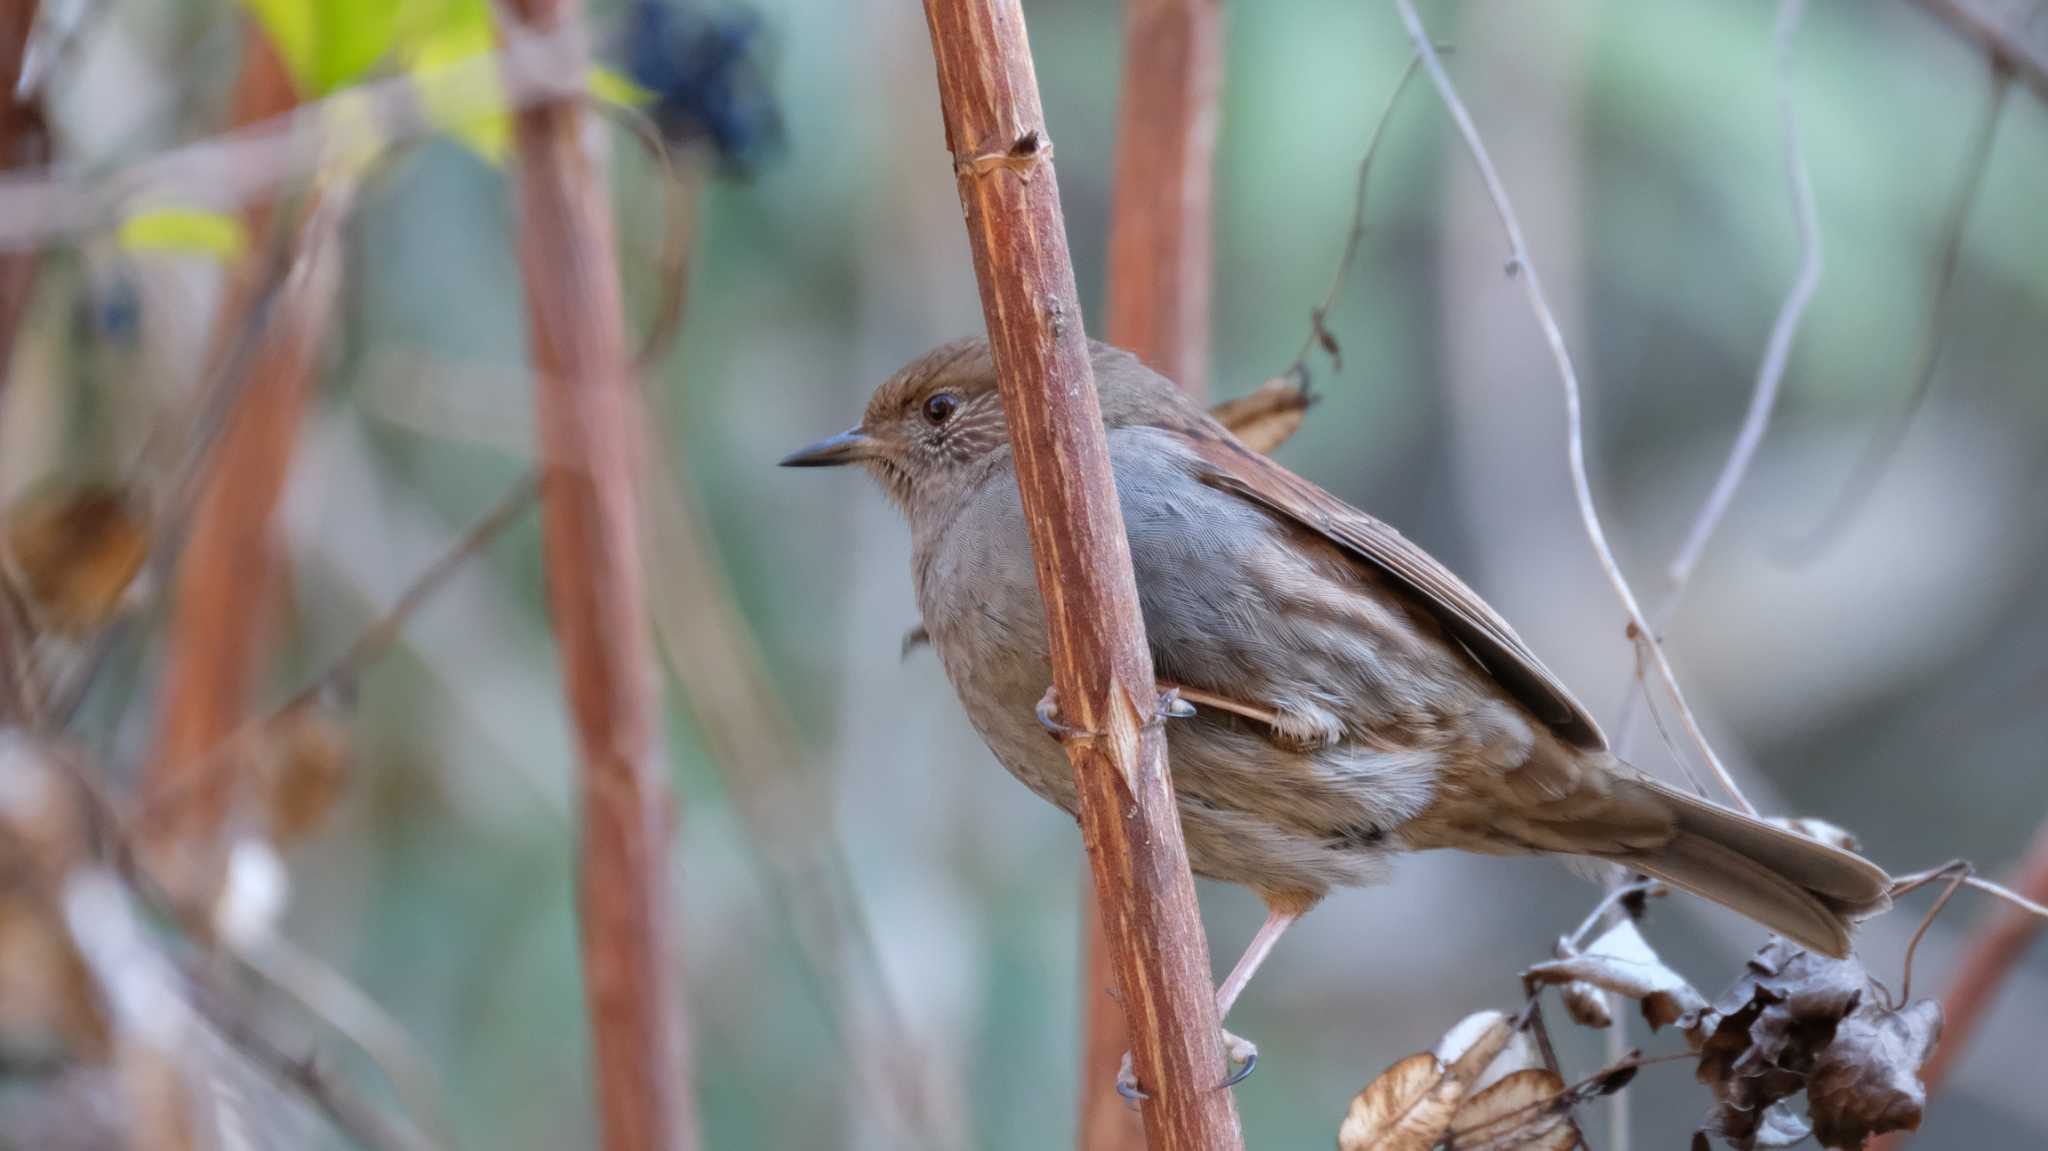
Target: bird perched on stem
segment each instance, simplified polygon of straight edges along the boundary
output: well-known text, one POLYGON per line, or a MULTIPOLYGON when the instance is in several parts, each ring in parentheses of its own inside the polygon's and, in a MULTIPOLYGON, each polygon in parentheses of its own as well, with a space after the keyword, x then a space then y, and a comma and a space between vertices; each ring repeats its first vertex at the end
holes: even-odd
MULTIPOLYGON (((1173 385, 1125 352, 1094 343, 1092 365, 1153 664, 1179 716, 1168 723, 1168 757, 1190 864, 1197 874, 1253 888, 1270 915, 1216 994, 1223 1015, 1286 928, 1334 887, 1378 881, 1396 852, 1451 848, 1491 854, 1550 853, 1609 861, 1725 905, 1821 954, 1846 955, 1853 921, 1886 906, 1889 877, 1868 860, 1656 782, 1614 757, 1596 723, 1492 608, 1445 567, 1389 527, 1245 446, 1173 385)), ((1073 814, 1078 799, 1070 765, 1058 744, 1045 618, 992 359, 984 339, 949 343, 910 363, 876 391, 860 425, 783 459, 784 466, 862 465, 908 516, 921 621, 972 723, 1002 764, 1031 790, 1073 814)))

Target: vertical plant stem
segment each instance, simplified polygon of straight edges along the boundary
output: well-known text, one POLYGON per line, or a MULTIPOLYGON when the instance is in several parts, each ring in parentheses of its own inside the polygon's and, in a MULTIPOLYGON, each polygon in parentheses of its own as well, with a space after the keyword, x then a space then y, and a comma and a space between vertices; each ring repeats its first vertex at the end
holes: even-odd
MULTIPOLYGON (((254 241, 235 267, 214 335, 212 361, 232 356, 244 325, 261 324, 242 368, 250 384, 240 390, 205 472, 173 580, 166 685, 158 739, 142 780, 145 807, 168 795, 180 796, 174 815, 155 824, 142 847, 153 871, 181 904, 208 902, 219 881, 217 840, 232 794, 233 758, 207 754, 241 724, 260 662, 263 624, 280 567, 271 520, 286 481, 299 423, 311 391, 333 287, 331 263, 340 258, 332 214, 309 204, 295 238, 297 283, 284 288, 267 316, 260 305, 274 271, 261 243, 254 241)), ((248 125, 282 113, 296 104, 297 94, 274 47, 254 20, 244 20, 242 68, 231 106, 234 125, 248 125)), ((243 221, 252 240, 268 233, 272 207, 261 202, 248 210, 243 221)))
MULTIPOLYGON (((1125 348, 1199 399, 1206 388, 1210 339, 1212 196, 1221 49, 1220 5, 1214 0, 1126 0, 1124 57, 1108 256, 1108 340, 1125 348)), ((1113 1089, 1123 1053, 1132 1047, 1121 1004, 1111 995, 1116 978, 1100 910, 1090 891, 1083 891, 1084 1043, 1078 1105, 1078 1146, 1084 1151, 1118 1151, 1143 1146, 1142 1122, 1113 1089)))
MULTIPOLYGON (((48 162, 49 143, 38 100, 17 100, 14 93, 38 7, 34 0, 13 0, 0 8, 0 148, 0 170, 38 165, 48 162)), ((31 292, 38 254, 32 250, 0 252, 0 396, 4 396, 11 363, 14 338, 31 292)))
MULTIPOLYGON (((672 811, 658 731, 659 713, 643 580, 638 484, 644 450, 642 398, 630 375, 608 193, 584 141, 579 101, 560 99, 524 107, 516 117, 521 260, 525 276, 543 478, 542 509, 549 600, 580 757, 579 903, 582 959, 593 1042, 601 1146, 608 1151, 671 1151, 696 1147, 697 1135, 686 1083, 686 1056, 675 974, 669 858, 672 811)), ((518 0, 509 7, 526 28, 501 27, 501 38, 554 30, 580 17, 576 0, 518 0)))
POLYGON ((1242 1147, 1233 1099, 1220 1085, 1226 1074, 1207 952, 1166 763, 1157 694, 1079 309, 1048 140, 1019 0, 926 0, 948 148, 954 164, 1047 618, 1058 709, 1071 734, 1064 743, 1078 780, 1079 818, 1122 996, 1138 1080, 1151 1097, 1144 1106, 1147 1143, 1152 1150, 1242 1147))
POLYGON ((1126 0, 1124 56, 1108 252, 1108 340, 1125 348, 1199 400, 1206 394, 1210 333, 1213 172, 1221 75, 1221 28, 1219 0, 1126 0))

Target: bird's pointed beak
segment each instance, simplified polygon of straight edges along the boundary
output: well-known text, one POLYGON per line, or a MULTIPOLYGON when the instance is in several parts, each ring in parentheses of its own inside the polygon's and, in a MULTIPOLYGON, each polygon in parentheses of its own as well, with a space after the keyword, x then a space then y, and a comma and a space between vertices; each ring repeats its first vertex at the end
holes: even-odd
POLYGON ((779 461, 779 467, 818 467, 841 466, 880 455, 880 444, 857 426, 846 431, 798 450, 779 461))

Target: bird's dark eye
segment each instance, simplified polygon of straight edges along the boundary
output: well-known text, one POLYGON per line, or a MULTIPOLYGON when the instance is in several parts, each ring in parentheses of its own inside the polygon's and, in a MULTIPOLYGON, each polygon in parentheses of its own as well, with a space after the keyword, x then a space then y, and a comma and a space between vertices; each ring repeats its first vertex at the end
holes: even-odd
POLYGON ((959 398, 950 392, 940 392, 932 395, 924 402, 922 410, 925 420, 934 425, 943 424, 953 415, 959 405, 959 398))

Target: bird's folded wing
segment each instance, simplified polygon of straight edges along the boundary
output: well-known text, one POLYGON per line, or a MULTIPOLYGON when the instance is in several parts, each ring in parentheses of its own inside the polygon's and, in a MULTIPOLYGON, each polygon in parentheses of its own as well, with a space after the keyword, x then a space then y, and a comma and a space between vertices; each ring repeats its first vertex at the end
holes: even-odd
POLYGON ((1501 686, 1567 743, 1590 750, 1604 750, 1607 743, 1596 722, 1496 612, 1446 567, 1387 525, 1239 443, 1220 427, 1181 430, 1207 469, 1200 477, 1205 483, 1240 496, 1321 535, 1408 588, 1501 686))

